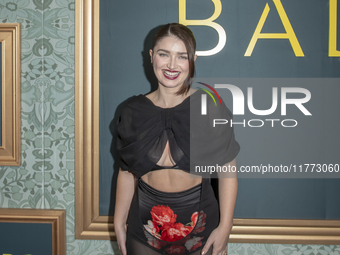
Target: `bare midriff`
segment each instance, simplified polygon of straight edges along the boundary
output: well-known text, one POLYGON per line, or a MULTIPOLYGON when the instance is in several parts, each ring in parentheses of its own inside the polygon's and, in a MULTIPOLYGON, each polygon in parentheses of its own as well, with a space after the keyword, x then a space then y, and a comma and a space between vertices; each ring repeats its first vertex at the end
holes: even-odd
POLYGON ((203 178, 193 177, 188 173, 182 170, 178 169, 163 169, 159 170, 153 171, 142 176, 141 179, 155 189, 160 191, 167 192, 178 192, 186 190, 191 188, 201 183, 203 178))

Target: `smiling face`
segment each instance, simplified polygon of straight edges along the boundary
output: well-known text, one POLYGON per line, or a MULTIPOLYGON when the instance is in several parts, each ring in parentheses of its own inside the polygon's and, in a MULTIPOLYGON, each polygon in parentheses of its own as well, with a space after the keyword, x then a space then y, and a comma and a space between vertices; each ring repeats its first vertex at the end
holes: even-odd
POLYGON ((182 40, 174 36, 167 36, 158 41, 153 50, 150 51, 151 60, 153 64, 154 72, 158 80, 159 86, 163 86, 169 88, 175 88, 180 89, 189 74, 189 63, 187 51, 185 45, 182 40))

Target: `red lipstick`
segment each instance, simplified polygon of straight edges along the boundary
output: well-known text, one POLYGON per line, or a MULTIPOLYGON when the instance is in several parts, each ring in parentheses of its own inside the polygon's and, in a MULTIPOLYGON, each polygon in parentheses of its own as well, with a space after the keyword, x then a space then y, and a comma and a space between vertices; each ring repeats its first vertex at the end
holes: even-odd
POLYGON ((170 80, 175 80, 180 74, 180 72, 178 71, 166 70, 162 70, 164 77, 170 80))

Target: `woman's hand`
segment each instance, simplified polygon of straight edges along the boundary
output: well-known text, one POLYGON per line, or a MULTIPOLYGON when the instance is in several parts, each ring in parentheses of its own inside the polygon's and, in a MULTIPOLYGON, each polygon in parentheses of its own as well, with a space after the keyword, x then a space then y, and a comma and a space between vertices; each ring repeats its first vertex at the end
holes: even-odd
POLYGON ((231 228, 225 227, 219 226, 213 230, 208 239, 205 245, 202 250, 202 255, 206 254, 211 246, 212 246, 212 255, 226 255, 227 253, 228 243, 229 237, 231 230, 231 228))
POLYGON ((126 224, 124 224, 119 227, 115 225, 115 232, 119 249, 122 255, 127 255, 126 244, 126 236, 127 228, 126 224))

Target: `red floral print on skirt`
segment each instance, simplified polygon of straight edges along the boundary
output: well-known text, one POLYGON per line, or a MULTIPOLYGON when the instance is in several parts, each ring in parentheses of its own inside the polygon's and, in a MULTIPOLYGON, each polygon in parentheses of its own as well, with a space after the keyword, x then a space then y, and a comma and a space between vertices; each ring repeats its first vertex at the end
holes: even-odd
POLYGON ((180 243, 177 242, 176 245, 171 245, 164 250, 169 254, 184 254, 185 250, 188 250, 189 252, 193 251, 202 246, 202 241, 203 237, 199 237, 193 236, 191 239, 190 235, 191 233, 196 234, 202 232, 205 228, 205 223, 206 215, 202 210, 200 214, 197 212, 192 213, 191 218, 191 222, 184 224, 180 222, 176 222, 177 216, 169 206, 157 205, 158 206, 153 206, 151 212, 150 210, 152 220, 148 220, 148 224, 145 224, 144 227, 146 231, 144 231, 150 245, 157 249, 160 249, 168 244, 165 242, 175 242, 180 240, 184 241, 180 243), (184 246, 179 244, 184 244, 184 246))

